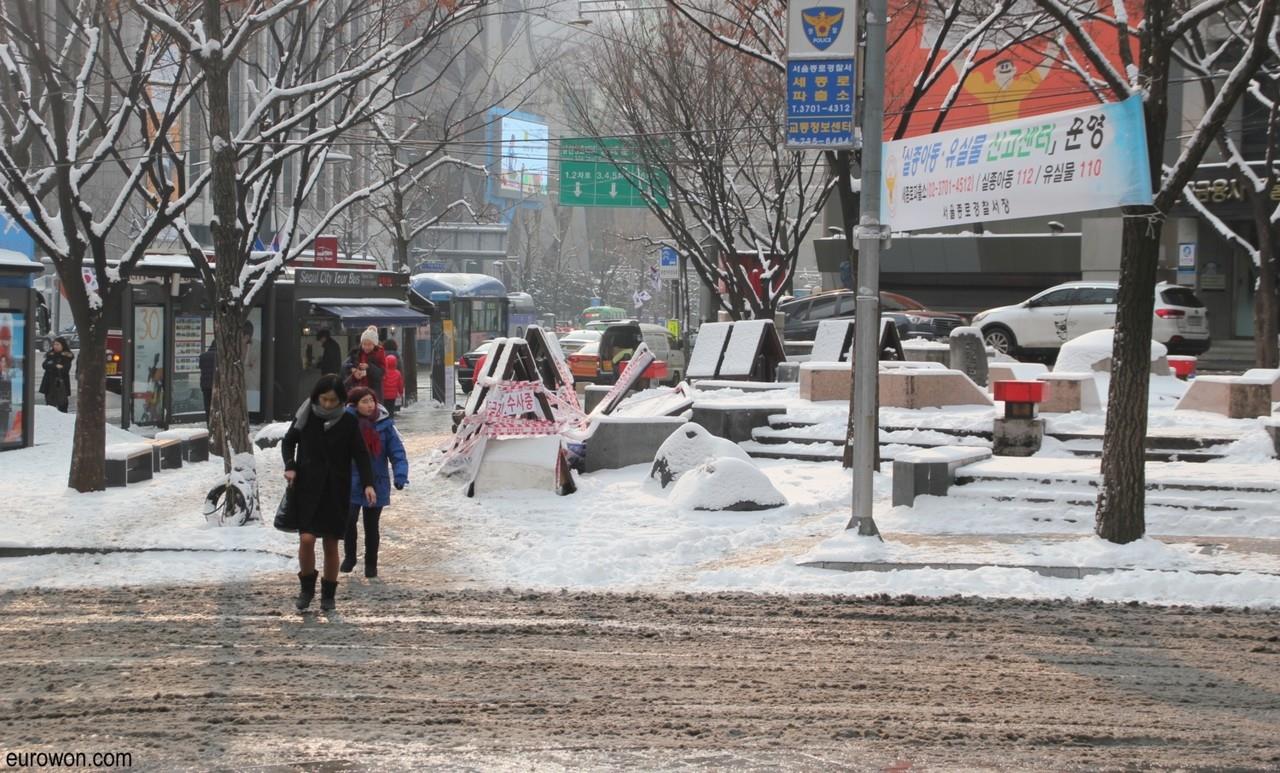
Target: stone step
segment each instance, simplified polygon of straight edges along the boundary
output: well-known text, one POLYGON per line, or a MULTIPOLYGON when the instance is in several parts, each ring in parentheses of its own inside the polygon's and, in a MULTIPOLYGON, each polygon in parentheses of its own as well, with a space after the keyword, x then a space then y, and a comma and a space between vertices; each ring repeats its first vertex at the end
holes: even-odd
MULTIPOLYGON (((1090 459, 1024 459, 994 457, 957 470, 955 485, 978 483, 1016 483, 1024 489, 1039 487, 1052 487, 1056 490, 1095 489, 1101 477, 1098 461, 1090 459)), ((1187 473, 1179 464, 1164 464, 1155 462, 1147 465, 1146 486, 1147 492, 1221 492, 1235 494, 1259 494, 1272 497, 1280 494, 1280 480, 1269 477, 1267 472, 1252 465, 1230 464, 1214 465, 1211 476, 1184 478, 1187 473)))
MULTIPOLYGON (((1093 508, 1096 504, 1097 490, 1090 488, 1079 488, 1045 487, 1041 490, 1012 490, 1006 485, 993 485, 989 483, 968 483, 951 487, 947 497, 969 500, 986 500, 999 503, 1022 504, 1056 504, 1066 506, 1093 508)), ((1228 513, 1243 512, 1270 512, 1275 510, 1274 501, 1267 498, 1226 496, 1207 500, 1202 497, 1170 493, 1165 490, 1148 491, 1145 501, 1148 509, 1228 513)))
POLYGON ((747 441, 739 444, 751 457, 765 459, 779 459, 821 462, 841 461, 843 457, 843 446, 826 443, 776 443, 768 444, 755 441, 747 441))
MULTIPOLYGON (((1145 452, 1145 460, 1149 462, 1206 462, 1224 458, 1224 454, 1201 450, 1181 450, 1159 449, 1149 447, 1145 452)), ((1088 458, 1102 458, 1103 442, 1098 438, 1069 440, 1063 443, 1066 450, 1076 456, 1088 458)))

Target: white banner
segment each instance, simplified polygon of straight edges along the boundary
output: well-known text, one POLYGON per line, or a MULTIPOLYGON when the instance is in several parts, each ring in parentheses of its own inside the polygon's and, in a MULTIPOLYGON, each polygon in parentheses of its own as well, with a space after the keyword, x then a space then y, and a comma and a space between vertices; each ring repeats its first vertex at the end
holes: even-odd
POLYGON ((908 231, 983 222, 1042 216, 1152 203, 1152 191, 1141 97, 1136 96, 1122 102, 951 131, 884 143, 881 219, 896 231, 908 231))

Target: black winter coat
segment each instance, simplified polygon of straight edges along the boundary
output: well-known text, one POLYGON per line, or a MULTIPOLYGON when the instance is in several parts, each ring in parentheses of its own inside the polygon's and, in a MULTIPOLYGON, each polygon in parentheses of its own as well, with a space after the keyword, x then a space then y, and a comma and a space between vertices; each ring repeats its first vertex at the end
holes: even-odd
POLYGON ((216 354, 214 347, 210 347, 201 353, 198 359, 198 364, 200 376, 200 388, 203 390, 212 390, 214 385, 217 367, 216 354))
POLYGON ((44 374, 40 385, 39 390, 46 398, 47 403, 51 405, 61 405, 68 402, 71 391, 71 372, 74 355, 70 352, 54 353, 50 352, 46 357, 43 363, 44 374), (60 363, 63 368, 57 368, 60 363))
POLYGON ((318 368, 322 374, 338 374, 342 367, 342 360, 341 351, 338 343, 331 338, 326 338, 322 344, 322 353, 318 364, 318 368))
POLYGON ((363 486, 371 486, 374 480, 369 454, 355 417, 344 412, 341 418, 327 431, 323 420, 311 414, 300 431, 295 420, 282 441, 282 451, 286 469, 297 473, 294 483, 294 505, 297 509, 300 532, 322 537, 340 538, 345 535, 353 462, 363 486))

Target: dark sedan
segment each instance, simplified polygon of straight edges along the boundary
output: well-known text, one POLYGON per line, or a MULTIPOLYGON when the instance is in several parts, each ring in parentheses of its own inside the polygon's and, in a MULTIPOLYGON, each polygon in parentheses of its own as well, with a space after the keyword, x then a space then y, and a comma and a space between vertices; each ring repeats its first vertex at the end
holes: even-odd
MULTIPOLYGON (((787 301, 778 306, 778 310, 785 314, 784 339, 790 341, 813 340, 820 322, 829 319, 852 319, 855 315, 855 293, 847 290, 839 290, 787 301)), ((882 291, 880 295, 881 317, 893 320, 901 338, 946 339, 954 328, 968 324, 963 316, 954 313, 929 310, 917 300, 892 292, 882 291)))
POLYGON ((482 343, 474 349, 462 355, 456 363, 457 373, 457 379, 464 393, 469 393, 474 387, 476 365, 482 356, 486 355, 493 345, 493 341, 487 341, 482 343))

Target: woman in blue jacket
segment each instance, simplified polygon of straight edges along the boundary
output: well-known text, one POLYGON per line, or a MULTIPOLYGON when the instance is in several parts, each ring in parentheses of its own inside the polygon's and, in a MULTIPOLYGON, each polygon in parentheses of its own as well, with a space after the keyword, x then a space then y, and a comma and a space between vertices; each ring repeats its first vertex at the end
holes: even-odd
POLYGON ((365 577, 372 578, 377 577, 377 553, 379 542, 379 520, 383 508, 389 505, 392 481, 397 490, 401 490, 408 484, 408 464, 403 444, 388 411, 380 405, 374 391, 366 387, 356 387, 349 392, 347 411, 355 416, 369 452, 373 470, 373 484, 377 499, 372 505, 365 501, 357 473, 353 470, 351 487, 350 506, 344 539, 345 556, 340 568, 343 573, 352 571, 356 563, 357 541, 357 525, 362 507, 366 543, 365 556, 365 577))

